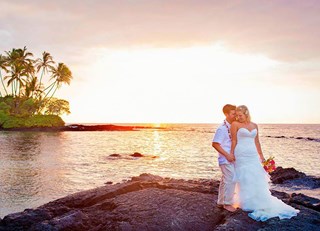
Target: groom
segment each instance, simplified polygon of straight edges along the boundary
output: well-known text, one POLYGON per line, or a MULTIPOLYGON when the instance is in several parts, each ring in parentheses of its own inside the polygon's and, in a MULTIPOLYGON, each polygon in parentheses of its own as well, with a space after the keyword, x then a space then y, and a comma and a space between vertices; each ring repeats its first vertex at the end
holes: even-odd
POLYGON ((233 182, 234 170, 234 160, 235 162, 234 156, 230 156, 231 144, 231 135, 230 131, 231 123, 235 120, 236 116, 236 106, 228 104, 223 107, 223 112, 225 116, 225 120, 218 128, 214 136, 212 143, 213 148, 218 151, 219 155, 218 160, 220 168, 222 172, 222 175, 219 188, 218 201, 217 200, 218 207, 222 207, 230 212, 234 212, 236 209, 232 206, 233 202, 233 198, 235 189, 235 183, 233 182))

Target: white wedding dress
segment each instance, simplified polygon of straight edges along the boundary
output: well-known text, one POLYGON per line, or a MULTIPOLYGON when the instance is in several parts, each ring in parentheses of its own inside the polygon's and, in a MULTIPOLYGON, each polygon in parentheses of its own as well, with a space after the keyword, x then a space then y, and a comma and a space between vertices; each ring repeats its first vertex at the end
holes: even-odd
POLYGON ((272 195, 269 189, 269 184, 270 178, 262 166, 260 160, 255 143, 255 138, 257 134, 257 128, 250 131, 245 128, 240 128, 237 133, 237 144, 234 151, 236 161, 235 162, 235 177, 234 179, 237 183, 237 191, 235 195, 235 201, 243 211, 252 211, 248 215, 253 219, 259 221, 265 221, 270 218, 274 217, 278 217, 281 219, 295 217, 299 211, 288 205, 272 195))

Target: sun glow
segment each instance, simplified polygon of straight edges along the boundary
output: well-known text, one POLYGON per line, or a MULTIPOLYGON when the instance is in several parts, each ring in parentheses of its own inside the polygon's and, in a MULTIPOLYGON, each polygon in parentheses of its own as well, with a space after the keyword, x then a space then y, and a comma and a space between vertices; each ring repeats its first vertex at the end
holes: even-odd
POLYGON ((124 50, 116 50, 100 48, 88 51, 85 59, 93 61, 85 68, 78 68, 76 75, 83 79, 79 82, 70 100, 72 115, 65 117, 66 121, 120 123, 134 122, 139 123, 153 123, 157 126, 163 123, 172 123, 221 121, 221 108, 225 103, 244 104, 255 108, 255 115, 263 121, 268 119, 264 110, 265 105, 273 106, 281 101, 283 91, 280 87, 276 88, 269 80, 271 75, 275 80, 278 75, 275 71, 279 63, 265 56, 233 53, 220 44, 218 45, 181 48, 135 48, 124 50), (266 95, 270 94, 272 88, 272 96, 266 101, 266 95))
MULTIPOLYGON (((175 78, 179 79, 179 74, 183 74, 190 73, 199 75, 203 73, 206 74, 228 75, 254 72, 267 68, 278 63, 262 55, 257 55, 239 54, 230 52, 222 45, 181 48, 152 48, 125 50, 121 50, 99 49, 90 51, 95 54, 98 54, 94 63, 90 68, 91 72, 94 76, 105 76, 106 73, 120 74, 128 79, 133 79, 130 76, 145 80, 150 79, 154 81, 156 77, 168 78, 172 79, 175 78), (170 76, 163 75, 170 73, 170 76), (147 74, 152 74, 152 76, 147 76, 147 74)), ((154 82, 156 88, 156 84, 163 81, 154 82)))

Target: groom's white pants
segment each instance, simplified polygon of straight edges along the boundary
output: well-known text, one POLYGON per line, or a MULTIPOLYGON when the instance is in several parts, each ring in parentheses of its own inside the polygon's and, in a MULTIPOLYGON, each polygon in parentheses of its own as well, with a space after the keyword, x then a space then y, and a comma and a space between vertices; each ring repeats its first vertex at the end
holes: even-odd
POLYGON ((236 185, 233 179, 235 173, 234 166, 233 164, 224 164, 219 166, 222 172, 222 175, 219 188, 219 191, 217 204, 222 205, 232 205, 233 203, 233 199, 235 191, 235 185, 236 185))

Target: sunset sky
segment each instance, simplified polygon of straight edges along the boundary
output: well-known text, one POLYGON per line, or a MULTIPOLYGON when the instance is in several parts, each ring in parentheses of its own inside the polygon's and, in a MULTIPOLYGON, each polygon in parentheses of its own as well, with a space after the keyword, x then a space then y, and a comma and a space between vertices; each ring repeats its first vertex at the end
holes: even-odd
POLYGON ((131 123, 135 122, 158 123, 218 123, 224 118, 221 109, 223 105, 227 103, 248 105, 254 121, 260 123, 320 123, 320 0, 236 0, 232 1, 210 0, 90 0, 85 1, 67 0, 46 1, 40 0, 0 0, 0 53, 16 48, 26 47, 38 58, 43 51, 50 52, 56 62, 64 62, 73 71, 73 80, 70 86, 63 86, 56 95, 69 101, 72 114, 62 117, 66 122, 97 123, 131 123))

